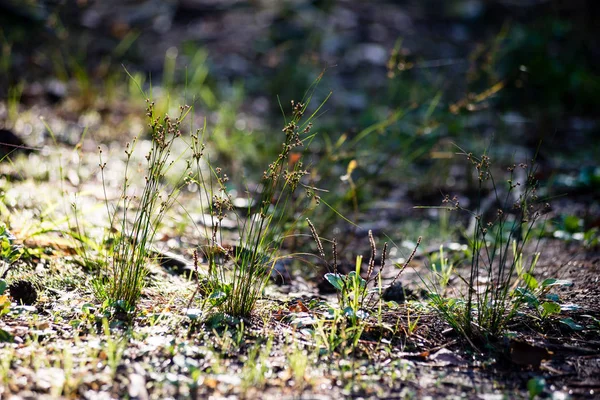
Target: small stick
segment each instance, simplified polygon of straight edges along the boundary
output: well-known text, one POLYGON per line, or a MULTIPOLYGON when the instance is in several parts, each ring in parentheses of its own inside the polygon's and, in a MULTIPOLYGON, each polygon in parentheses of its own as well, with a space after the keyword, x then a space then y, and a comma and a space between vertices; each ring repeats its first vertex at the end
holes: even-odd
POLYGON ((401 268, 397 275, 396 276, 391 283, 390 286, 394 285, 394 284, 407 266, 408 266, 414 257, 423 237, 419 236, 415 247, 407 260, 401 268))
POLYGON ((376 253, 376 247, 375 242, 372 231, 370 229, 368 232, 368 236, 371 249, 371 255, 369 261, 367 274, 366 279, 368 282, 374 269, 376 253))
POLYGON ((307 218, 306 221, 307 221, 310 228, 311 233, 317 245, 317 249, 322 259, 325 260, 325 255, 321 240, 320 239, 312 222, 307 218))
POLYGON ((389 243, 385 242, 383 248, 380 264, 381 264, 380 268, 380 272, 382 272, 384 269, 385 268, 386 256, 388 244, 389 243))
POLYGON ((336 274, 337 274, 337 240, 336 238, 333 238, 332 244, 333 262, 333 273, 336 274))

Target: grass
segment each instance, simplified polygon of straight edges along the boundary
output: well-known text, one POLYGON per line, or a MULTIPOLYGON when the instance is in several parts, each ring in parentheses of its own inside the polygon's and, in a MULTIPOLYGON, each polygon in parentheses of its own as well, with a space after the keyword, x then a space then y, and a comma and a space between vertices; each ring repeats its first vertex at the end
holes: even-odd
POLYGON ((439 288, 430 286, 432 304, 446 321, 458 332, 468 339, 473 346, 482 339, 491 340, 501 335, 525 302, 525 298, 518 289, 533 278, 539 254, 535 252, 524 255, 530 248, 534 227, 539 221, 543 221, 549 205, 537 196, 538 184, 535 178, 535 159, 530 160, 531 164, 522 163, 508 167, 508 179, 498 186, 492 173, 490 157, 486 154, 478 158, 469 153, 462 153, 473 166, 479 185, 479 197, 474 212, 461 207, 459 198, 446 195, 443 201, 456 211, 468 212, 474 222, 469 242, 470 256, 468 274, 457 276, 465 283, 465 291, 458 298, 448 298, 442 295, 448 281, 448 275, 452 270, 440 249, 441 272, 439 276, 439 288), (523 181, 516 180, 519 170, 523 171, 523 181))
MULTIPOLYGON (((333 260, 331 264, 326 262, 325 254, 321 240, 313 224, 307 219, 310 228, 311 234, 317 245, 317 249, 323 262, 327 263, 327 269, 333 272, 325 273, 324 278, 336 289, 338 296, 338 302, 344 314, 349 320, 351 324, 355 326, 369 315, 366 310, 372 307, 372 301, 375 294, 380 297, 377 318, 381 320, 381 300, 383 292, 382 275, 386 266, 388 243, 384 243, 380 259, 379 268, 375 274, 376 252, 376 244, 372 231, 368 231, 368 236, 370 248, 370 256, 367 266, 366 275, 362 273, 363 268, 362 255, 356 256, 355 269, 347 274, 338 273, 337 256, 337 242, 335 237, 332 241, 332 256, 333 260)), ((393 286, 400 277, 402 273, 411 263, 423 237, 419 237, 411 254, 403 264, 396 263, 398 271, 389 286, 393 286)))
POLYGON ((432 277, 431 282, 436 288, 435 291, 443 295, 448 285, 454 270, 454 266, 452 262, 449 261, 444 252, 444 247, 442 244, 438 253, 436 258, 431 257, 434 261, 431 262, 431 268, 434 276, 432 277))
MULTIPOLYGON (((212 226, 204 232, 203 260, 207 260, 209 300, 212 305, 231 315, 248 318, 259 299, 277 261, 279 248, 284 239, 294 228, 300 218, 297 214, 302 198, 298 193, 301 188, 308 196, 308 205, 318 203, 319 198, 313 187, 305 184, 302 178, 309 173, 303 167, 303 155, 315 136, 311 131, 312 120, 319 111, 322 104, 306 119, 302 121, 313 93, 309 93, 303 103, 292 103, 292 116, 283 129, 285 138, 278 156, 265 170, 257 193, 248 193, 249 205, 256 199, 257 210, 250 205, 240 213, 235 212, 227 183, 229 178, 220 168, 213 165, 210 157, 205 154, 204 139, 210 139, 205 126, 187 139, 182 138, 181 126, 191 107, 180 107, 178 118, 172 119, 166 114, 155 111, 154 103, 149 103, 146 111, 150 128, 149 139, 150 147, 146 152, 143 176, 139 173, 141 163, 138 159, 138 137, 125 145, 125 162, 120 185, 120 197, 114 202, 109 200, 107 179, 111 175, 103 150, 99 148, 99 169, 103 187, 107 218, 107 231, 105 257, 103 261, 94 260, 86 253, 89 241, 81 224, 77 201, 72 203, 75 225, 68 217, 70 232, 63 232, 76 240, 84 263, 98 272, 93 285, 97 297, 115 310, 129 312, 135 311, 145 284, 154 238, 168 210, 172 208, 183 185, 197 187, 202 214, 206 205, 212 226), (240 236, 237 245, 225 244, 222 232, 222 220, 233 213, 238 223, 240 236), (170 176, 177 162, 184 160, 185 165, 175 180, 170 176), (172 154, 176 147, 181 155, 172 154), (191 170, 195 166, 195 175, 191 170)), ((64 185, 62 162, 60 166, 61 181, 64 185)), ((198 256, 196 252, 195 264, 198 269, 198 256)), ((101 250, 101 246, 95 245, 95 251, 101 250)))
POLYGON ((214 167, 208 157, 203 166, 205 148, 203 142, 207 129, 192 136, 191 146, 197 174, 189 180, 199 187, 200 203, 207 203, 212 226, 204 231, 205 246, 202 254, 208 265, 208 288, 211 303, 225 313, 240 317, 249 317, 259 299, 279 257, 278 253, 284 238, 293 231, 304 208, 319 200, 313 188, 303 183, 303 178, 310 173, 303 166, 303 155, 314 137, 311 120, 323 104, 306 120, 302 121, 310 99, 310 93, 304 102, 292 103, 292 116, 283 129, 284 139, 279 155, 264 171, 257 193, 248 193, 248 206, 239 213, 235 212, 232 200, 227 188, 228 176, 218 167, 214 167), (223 221, 231 213, 239 225, 239 239, 234 246, 223 243, 223 221), (303 206, 298 193, 301 188, 308 197, 308 205, 303 206), (204 172, 207 167, 209 176, 204 172))
MULTIPOLYGON (((106 264, 109 268, 105 275, 99 277, 95 285, 98 296, 126 311, 134 310, 140 297, 147 273, 146 264, 150 258, 149 251, 166 211, 175 203, 177 194, 183 184, 185 173, 174 187, 166 188, 163 183, 167 174, 177 158, 172 158, 173 145, 181 136, 180 126, 189 111, 189 107, 181 107, 179 116, 173 120, 167 115, 158 116, 154 114, 153 104, 149 102, 147 110, 150 126, 151 146, 145 157, 147 162, 141 194, 137 194, 130 180, 129 169, 136 146, 137 138, 125 146, 126 162, 119 205, 111 205, 106 194, 106 185, 104 189, 109 229, 110 250, 107 254, 106 264)), ((102 156, 102 150, 100 149, 100 170, 105 184, 104 172, 107 165, 102 156)))
POLYGON ((272 349, 273 342, 272 338, 268 338, 265 344, 259 342, 250 349, 248 353, 247 359, 241 372, 242 381, 241 385, 243 390, 247 390, 250 388, 262 389, 265 385, 269 375, 271 368, 269 364, 269 360, 272 349))

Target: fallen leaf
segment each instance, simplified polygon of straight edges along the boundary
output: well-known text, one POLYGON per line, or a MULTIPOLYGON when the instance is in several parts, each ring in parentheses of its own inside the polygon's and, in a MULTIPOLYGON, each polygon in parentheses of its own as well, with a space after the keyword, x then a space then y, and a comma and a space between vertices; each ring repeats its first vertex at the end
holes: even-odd
POLYGON ((218 381, 212 377, 207 377, 209 378, 205 378, 203 382, 203 385, 211 389, 215 390, 218 384, 218 381))
POLYGON ((287 314, 287 311, 285 314, 284 311, 281 309, 280 309, 276 311, 276 312, 273 316, 274 319, 278 321, 279 321, 284 318, 287 314))
POLYGON ((29 248, 40 248, 45 249, 50 248, 56 251, 59 251, 66 255, 75 255, 77 252, 77 248, 74 243, 74 240, 54 235, 40 235, 27 238, 23 242, 24 245, 29 248))
POLYGON ((298 299, 297 303, 289 307, 289 311, 292 312, 298 313, 301 312, 309 312, 309 309, 299 300, 298 299))

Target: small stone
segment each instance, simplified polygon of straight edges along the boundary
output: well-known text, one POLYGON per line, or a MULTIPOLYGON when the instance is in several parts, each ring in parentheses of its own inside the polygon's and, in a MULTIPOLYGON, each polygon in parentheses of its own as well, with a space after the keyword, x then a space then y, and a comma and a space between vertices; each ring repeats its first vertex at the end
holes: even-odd
POLYGON ((386 289, 382 295, 382 299, 386 301, 394 301, 397 303, 401 304, 405 302, 405 290, 402 285, 400 281, 394 283, 386 289))
POLYGON ((289 264, 279 260, 275 262, 275 263, 270 273, 270 277, 273 282, 278 285, 288 285, 291 281, 291 275, 288 268, 289 264))
POLYGON ((150 398, 146 389, 146 381, 143 376, 135 373, 129 375, 129 383, 128 392, 131 399, 146 400, 150 398))

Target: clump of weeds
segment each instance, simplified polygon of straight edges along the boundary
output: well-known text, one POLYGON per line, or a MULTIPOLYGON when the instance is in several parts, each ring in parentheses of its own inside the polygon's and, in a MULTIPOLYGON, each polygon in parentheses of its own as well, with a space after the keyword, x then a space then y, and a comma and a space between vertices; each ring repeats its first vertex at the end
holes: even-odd
POLYGON ((100 168, 104 189, 106 208, 109 224, 109 238, 110 248, 106 256, 106 269, 99 271, 101 275, 97 279, 94 286, 96 293, 101 300, 108 300, 109 304, 123 311, 134 311, 141 294, 147 273, 146 265, 150 258, 150 247, 159 228, 166 211, 173 205, 184 182, 184 177, 189 167, 185 168, 184 174, 174 186, 168 187, 165 183, 167 173, 175 162, 172 155, 173 145, 181 136, 181 124, 190 111, 190 107, 182 106, 178 117, 172 118, 167 115, 155 115, 153 103, 148 101, 147 114, 151 131, 151 147, 145 156, 144 183, 140 193, 136 192, 137 188, 132 181, 130 170, 134 168, 133 156, 137 142, 136 138, 125 146, 126 166, 118 204, 110 204, 106 190, 106 180, 105 173, 107 165, 100 148, 100 168))
POLYGON ((431 304, 449 324, 475 347, 475 343, 482 339, 492 339, 501 334, 527 300, 519 286, 527 286, 527 282, 531 281, 540 254, 535 250, 526 257, 527 246, 533 239, 534 226, 543 219, 550 206, 538 197, 538 183, 535 177, 535 158, 528 164, 511 165, 508 169, 508 179, 499 187, 491 172, 491 159, 487 154, 477 157, 470 153, 462 152, 473 166, 479 185, 479 197, 474 211, 464 208, 456 197, 445 196, 442 208, 469 213, 474 223, 469 241, 470 267, 467 274, 461 274, 455 265, 454 271, 464 284, 467 291, 454 298, 448 297, 436 291, 435 285, 429 285, 431 304), (518 175, 522 176, 524 180, 516 180, 518 175), (490 212, 494 205, 498 205, 494 211, 490 212), (483 195, 490 192, 488 198, 483 195))
POLYGON ((384 290, 382 278, 386 265, 388 253, 388 242, 384 243, 381 254, 378 269, 376 269, 376 260, 377 256, 376 243, 372 231, 368 232, 370 248, 370 255, 367 265, 363 265, 363 256, 357 256, 354 269, 346 274, 339 271, 338 264, 337 243, 336 239, 332 239, 332 261, 328 263, 321 238, 312 222, 308 221, 312 237, 316 244, 319 257, 326 263, 329 271, 323 278, 336 289, 338 300, 338 306, 329 306, 328 314, 316 324, 314 335, 319 347, 329 353, 339 352, 348 356, 355 353, 358 348, 359 342, 367 330, 371 332, 376 331, 380 333, 389 328, 391 334, 396 331, 382 322, 383 304, 388 296, 387 292, 401 289, 399 278, 412 261, 423 238, 419 237, 414 249, 404 263, 394 263, 397 272, 389 286, 384 290), (362 273, 366 266, 366 273, 362 273))
POLYGON ((291 102, 292 114, 283 129, 284 137, 279 154, 266 168, 255 193, 248 193, 248 205, 242 212, 235 209, 227 184, 229 178, 221 168, 214 166, 205 154, 204 138, 206 134, 206 127, 192 135, 191 145, 193 162, 197 173, 187 181, 200 186, 202 213, 210 215, 210 225, 203 233, 205 244, 202 248, 202 255, 208 267, 205 285, 197 290, 190 300, 190 305, 198 292, 206 292, 211 306, 224 313, 237 317, 248 317, 255 308, 256 302, 261 296, 270 276, 275 273, 274 268, 280 258, 279 254, 284 238, 290 235, 305 210, 319 203, 320 199, 314 187, 304 183, 308 171, 304 166, 304 155, 315 135, 312 131, 312 120, 324 103, 318 107, 308 118, 304 118, 312 93, 301 102, 291 102), (231 216, 237 221, 239 228, 239 238, 234 245, 226 243, 223 231, 223 220, 231 216), (300 188, 305 192, 305 196, 299 196, 300 188))

